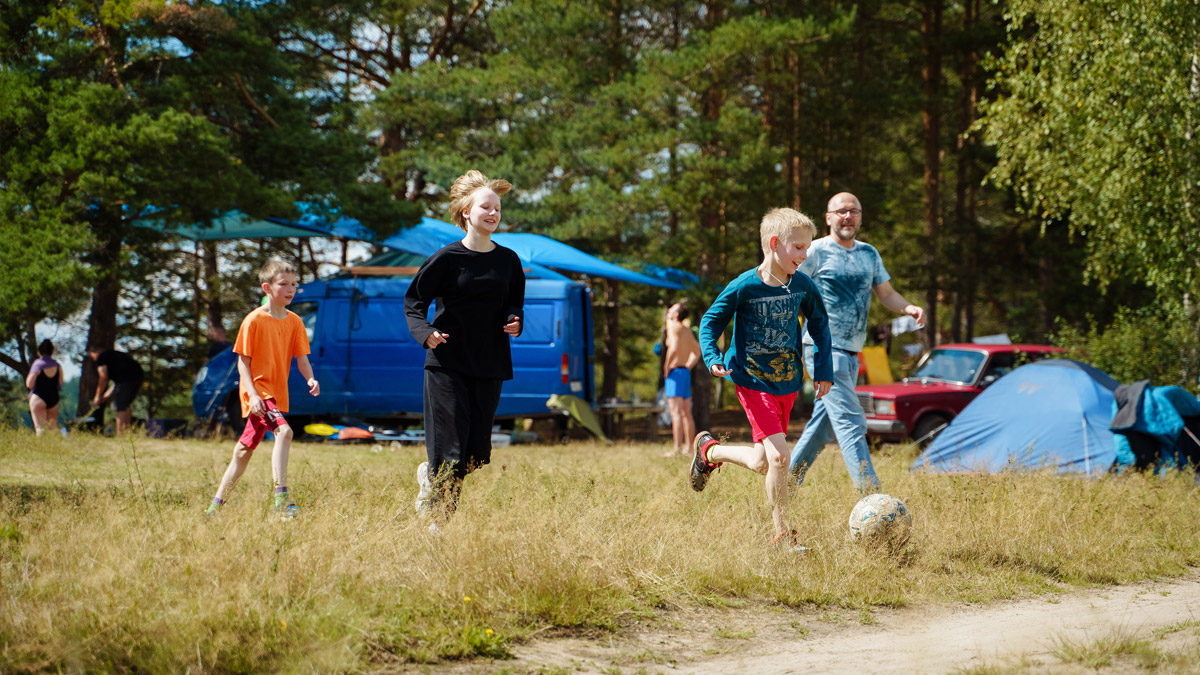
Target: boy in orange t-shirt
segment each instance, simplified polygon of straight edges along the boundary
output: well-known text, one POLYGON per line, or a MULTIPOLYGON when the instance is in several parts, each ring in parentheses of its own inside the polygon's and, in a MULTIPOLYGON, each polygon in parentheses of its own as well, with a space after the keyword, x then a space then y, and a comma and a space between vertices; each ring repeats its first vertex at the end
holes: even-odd
POLYGON ((271 260, 260 270, 259 277, 267 302, 246 316, 241 325, 234 347, 238 360, 242 414, 247 418, 245 428, 234 449, 233 456, 214 498, 205 513, 212 516, 225 502, 225 497, 243 473, 253 452, 269 429, 275 434, 272 467, 275 489, 275 510, 284 520, 297 517, 299 510, 289 497, 286 478, 287 462, 293 431, 282 415, 288 411, 288 374, 292 358, 296 357, 298 370, 306 379, 311 396, 319 396, 319 386, 307 356, 311 352, 302 319, 286 308, 297 292, 297 278, 294 268, 285 261, 271 260))

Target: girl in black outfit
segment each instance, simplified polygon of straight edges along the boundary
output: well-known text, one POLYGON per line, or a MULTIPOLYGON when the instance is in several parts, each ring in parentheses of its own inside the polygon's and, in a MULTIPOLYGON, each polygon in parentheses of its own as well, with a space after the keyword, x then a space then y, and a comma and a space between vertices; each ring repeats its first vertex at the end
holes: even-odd
POLYGON ((59 363, 51 357, 54 351, 54 345, 48 339, 42 341, 38 347, 39 358, 32 364, 26 379, 26 385, 30 390, 29 401, 31 416, 36 435, 40 435, 47 429, 57 428, 58 407, 63 380, 62 369, 59 363))
POLYGON ((406 293, 405 312, 412 337, 427 349, 424 379, 424 418, 428 461, 418 468, 417 476, 420 490, 416 506, 419 513, 433 516, 432 532, 454 513, 464 476, 490 461, 492 424, 499 401, 502 381, 513 379, 510 340, 522 332, 525 280, 520 260, 514 252, 491 241, 501 219, 500 197, 512 188, 505 180, 491 180, 474 169, 459 177, 452 185, 450 209, 454 223, 466 232, 464 238, 435 252, 420 268, 406 293), (429 304, 436 300, 436 312, 431 323, 427 320, 429 304))

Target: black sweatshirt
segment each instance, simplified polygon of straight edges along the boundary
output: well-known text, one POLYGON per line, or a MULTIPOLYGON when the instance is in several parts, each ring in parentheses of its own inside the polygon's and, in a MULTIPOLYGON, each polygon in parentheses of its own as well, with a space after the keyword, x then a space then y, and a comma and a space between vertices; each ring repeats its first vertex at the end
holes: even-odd
POLYGON ((489 252, 473 252, 459 241, 439 249, 421 266, 406 293, 405 312, 409 329, 415 340, 423 346, 435 329, 447 335, 447 342, 427 351, 425 366, 441 367, 475 377, 509 380, 513 377, 509 335, 502 331, 512 316, 520 318, 524 327, 523 309, 525 290, 525 279, 519 257, 510 249, 497 245, 489 252), (435 300, 437 308, 431 325, 427 319, 429 304, 435 300))

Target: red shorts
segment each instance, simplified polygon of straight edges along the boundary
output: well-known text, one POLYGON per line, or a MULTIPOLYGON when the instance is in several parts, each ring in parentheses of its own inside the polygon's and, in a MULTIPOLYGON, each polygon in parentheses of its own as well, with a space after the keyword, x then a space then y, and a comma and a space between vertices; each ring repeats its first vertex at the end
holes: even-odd
POLYGON ((275 430, 288 424, 282 413, 278 409, 274 399, 264 399, 264 405, 266 409, 265 414, 261 417, 252 413, 248 416, 244 431, 237 441, 247 448, 252 450, 256 448, 264 436, 267 430, 275 430))
POLYGON ((769 436, 780 433, 786 434, 791 411, 798 392, 786 395, 777 395, 750 389, 735 384, 737 399, 745 411, 753 432, 753 439, 756 443, 769 436))

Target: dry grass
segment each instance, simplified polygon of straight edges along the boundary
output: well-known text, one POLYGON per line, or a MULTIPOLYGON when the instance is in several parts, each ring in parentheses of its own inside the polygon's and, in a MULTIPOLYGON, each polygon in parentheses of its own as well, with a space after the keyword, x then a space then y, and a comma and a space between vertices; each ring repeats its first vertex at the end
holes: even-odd
POLYGON ((1200 671, 1200 631, 1196 631, 1196 620, 1188 620, 1176 625, 1142 634, 1124 627, 1115 629, 1097 639, 1076 639, 1052 635, 1049 655, 1053 660, 1022 655, 999 663, 985 664, 972 668, 955 671, 961 675, 1024 675, 1032 673, 1157 673, 1165 675, 1192 675, 1200 671))
POLYGON ((496 450, 493 464, 468 478, 459 514, 439 537, 430 536, 412 512, 419 448, 374 454, 362 446, 299 445, 293 450, 289 481, 303 515, 293 523, 271 519, 269 455, 260 453, 219 518, 200 516, 228 459, 231 443, 103 439, 75 434, 69 440, 0 431, 0 671, 354 671, 385 667, 390 663, 506 655, 511 643, 547 629, 611 630, 665 608, 750 602, 851 608, 870 618, 870 607, 953 601, 979 602, 1078 585, 1109 584, 1182 573, 1200 561, 1194 518, 1200 499, 1191 476, 1082 480, 1051 475, 940 477, 907 473, 912 456, 880 455, 876 464, 887 491, 904 499, 914 514, 913 536, 904 552, 892 557, 869 553, 848 541, 846 518, 857 498, 835 451, 823 453, 804 488, 792 491, 791 517, 812 552, 801 559, 770 549, 761 478, 733 466, 720 470, 704 493, 692 493, 685 480, 686 461, 661 458, 662 445, 523 446, 496 450))

